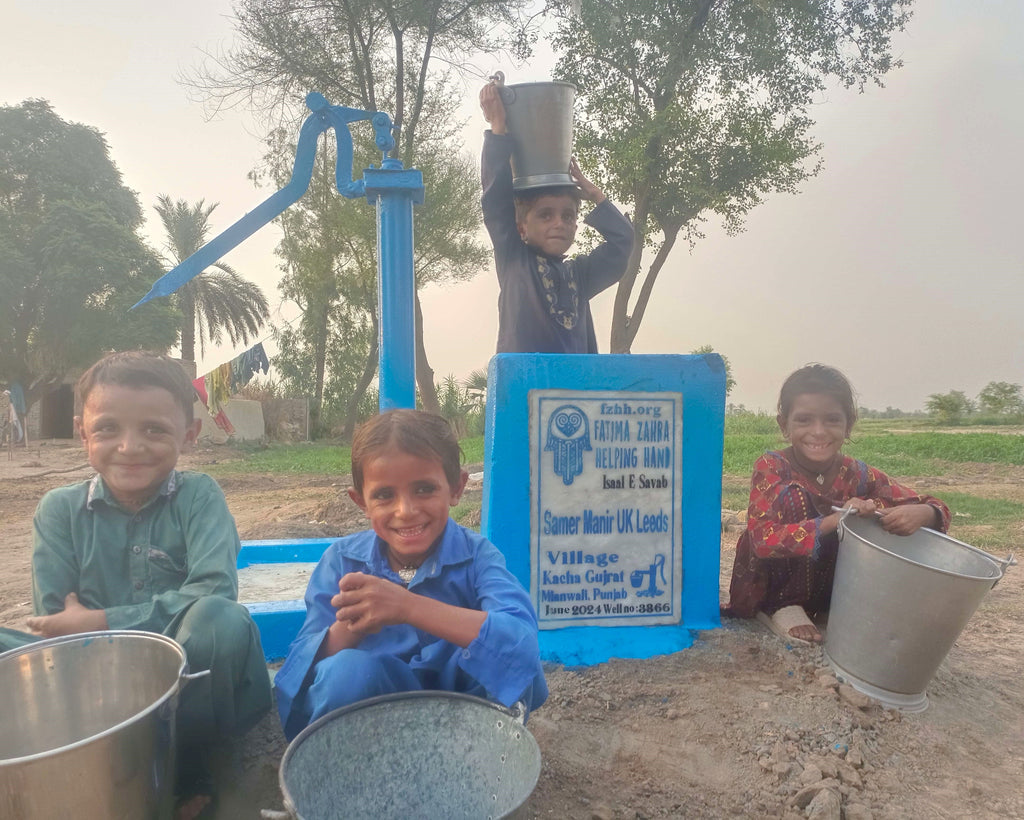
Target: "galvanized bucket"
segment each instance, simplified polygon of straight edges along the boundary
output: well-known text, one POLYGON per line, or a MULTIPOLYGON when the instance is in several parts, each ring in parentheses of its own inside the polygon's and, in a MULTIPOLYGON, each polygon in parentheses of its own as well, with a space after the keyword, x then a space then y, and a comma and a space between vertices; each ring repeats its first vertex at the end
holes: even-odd
MULTIPOLYGON (((501 85, 500 93, 506 111, 506 129, 514 141, 512 163, 514 190, 519 191, 533 188, 555 186, 576 186, 568 171, 572 150, 573 108, 576 87, 569 83, 553 81, 505 85, 501 85)), ((494 76, 503 84, 504 76, 500 72, 494 76)))
POLYGON ((289 745, 280 763, 280 784, 287 812, 299 820, 339 820, 362 818, 405 820, 410 817, 482 820, 509 816, 530 796, 538 780, 541 760, 538 744, 522 723, 521 714, 469 695, 436 691, 414 691, 371 698, 331 712, 304 729, 289 745))
POLYGON ((175 735, 174 717, 179 689, 185 676, 186 660, 182 646, 166 636, 144 632, 111 630, 43 640, 0 655, 0 692, 4 701, 0 713, 0 817, 22 820, 52 820, 65 817, 86 820, 170 818, 173 808, 175 735))
POLYGON ((907 537, 887 533, 874 518, 846 515, 839 527, 840 540, 824 652, 827 660, 841 679, 887 706, 909 712, 923 711, 928 705, 926 689, 945 656, 988 591, 998 582, 1013 556, 1004 561, 938 532, 924 528, 907 537))

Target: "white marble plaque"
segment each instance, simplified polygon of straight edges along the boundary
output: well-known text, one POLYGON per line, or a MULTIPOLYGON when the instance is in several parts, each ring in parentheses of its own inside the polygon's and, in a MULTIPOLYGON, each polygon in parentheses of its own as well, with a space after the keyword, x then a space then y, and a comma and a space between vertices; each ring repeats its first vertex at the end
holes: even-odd
POLYGON ((681 514, 682 482, 682 393, 675 392, 580 391, 550 389, 529 391, 531 462, 531 590, 541 629, 588 626, 660 625, 681 622, 682 563, 681 514))

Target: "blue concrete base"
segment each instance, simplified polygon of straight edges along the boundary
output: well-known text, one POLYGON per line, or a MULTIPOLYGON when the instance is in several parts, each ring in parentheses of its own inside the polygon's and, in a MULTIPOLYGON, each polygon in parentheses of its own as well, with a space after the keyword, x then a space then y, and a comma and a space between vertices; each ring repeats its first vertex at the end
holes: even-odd
POLYGON ((693 631, 719 627, 720 519, 725 396, 725 367, 718 354, 678 356, 499 354, 490 361, 486 413, 484 488, 481 532, 504 552, 509 569, 529 591, 534 574, 532 564, 530 390, 593 391, 596 395, 620 390, 627 394, 682 394, 682 484, 679 514, 682 521, 680 623, 645 626, 573 626, 540 630, 540 645, 543 659, 573 665, 591 665, 614 657, 641 658, 678 651, 693 644, 693 631))
MULTIPOLYGON (((306 612, 303 599, 283 601, 251 603, 245 604, 260 632, 265 659, 269 662, 281 660, 286 657, 288 648, 303 624, 306 612)), ((314 564, 319 561, 325 550, 336 538, 321 539, 261 540, 244 541, 236 562, 239 569, 261 564, 308 562, 314 564)))

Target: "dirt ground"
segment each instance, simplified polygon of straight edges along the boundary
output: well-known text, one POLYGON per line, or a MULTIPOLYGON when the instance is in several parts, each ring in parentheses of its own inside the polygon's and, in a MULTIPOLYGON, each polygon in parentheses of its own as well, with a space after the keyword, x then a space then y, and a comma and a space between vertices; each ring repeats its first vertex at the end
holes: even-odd
MULTIPOLYGON (((700 633, 692 648, 673 655, 641 660, 618 660, 588 668, 547 668, 551 697, 528 723, 542 750, 543 766, 538 786, 520 814, 531 818, 784 817, 848 818, 1024 818, 1024 597, 1024 568, 1017 567, 989 593, 929 686, 930 708, 911 716, 888 710, 839 684, 823 664, 820 648, 785 644, 755 622, 724 620, 722 628, 700 633)), ((15 453, 13 462, 0 453, 0 567, 0 625, 22 627, 31 607, 29 559, 33 508, 45 490, 89 476, 80 449, 71 442, 45 442, 15 453)), ((246 476, 221 479, 243 539, 344 534, 363 526, 361 516, 344 495, 348 476, 246 476)), ((286 744, 272 715, 240 742, 230 769, 235 787, 222 794, 219 818, 259 818, 262 809, 281 810, 276 770, 286 744)), ((943 489, 1024 501, 1024 469, 976 466, 959 479, 909 477, 907 482, 941 496, 943 489)), ((185 465, 197 468, 236 457, 228 447, 210 447, 190 456, 185 465)), ((727 585, 738 528, 728 528, 722 538, 722 590, 727 585)), ((970 543, 974 529, 956 522, 952 534, 970 543)))

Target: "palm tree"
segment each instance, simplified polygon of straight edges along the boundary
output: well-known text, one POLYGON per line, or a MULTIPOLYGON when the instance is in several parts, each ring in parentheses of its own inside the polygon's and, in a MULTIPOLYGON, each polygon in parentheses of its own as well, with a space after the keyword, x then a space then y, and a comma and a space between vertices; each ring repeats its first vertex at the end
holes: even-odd
MULTIPOLYGON (((232 345, 253 339, 269 317, 269 305, 259 287, 243 278, 226 263, 217 262, 212 265, 217 271, 208 270, 193 278, 176 292, 175 297, 183 317, 181 331, 181 355, 184 360, 195 361, 195 343, 198 338, 201 355, 208 342, 219 343, 225 331, 232 345)), ((184 200, 172 201, 168 195, 159 195, 155 207, 167 233, 166 251, 175 266, 204 245, 210 229, 208 219, 218 203, 206 206, 203 199, 191 205, 184 200)))

